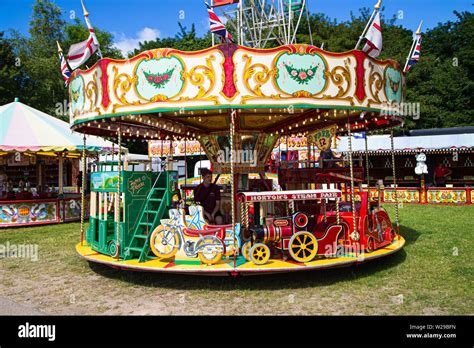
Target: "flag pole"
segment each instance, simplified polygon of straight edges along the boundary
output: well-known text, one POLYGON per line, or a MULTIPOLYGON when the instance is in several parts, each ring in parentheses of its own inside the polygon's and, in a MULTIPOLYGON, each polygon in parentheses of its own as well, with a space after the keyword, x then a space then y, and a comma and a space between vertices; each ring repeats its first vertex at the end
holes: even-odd
POLYGON ((417 41, 419 37, 421 34, 421 29, 423 21, 424 20, 421 20, 418 28, 415 34, 416 35, 413 40, 411 48, 407 57, 406 63, 403 70, 405 72, 414 49, 417 41))
MULTIPOLYGON (((211 34, 212 46, 216 45, 215 44, 215 39, 214 32, 213 34, 211 30, 211 34)), ((214 2, 214 0, 211 0, 210 3, 211 8, 213 8, 214 2)))
MULTIPOLYGON (((89 14, 84 5, 83 0, 81 0, 81 4, 83 9, 83 14, 85 18, 87 24, 91 26, 92 26, 89 21, 88 23, 88 18, 89 14)), ((101 60, 103 57, 100 49, 100 45, 96 36, 94 32, 93 35, 94 33, 93 37, 95 37, 97 42, 96 44, 98 45, 97 52, 98 55, 101 60)), ((89 26, 88 29, 90 30, 89 26)))
POLYGON ((372 22, 377 11, 380 9, 382 0, 378 0, 378 1, 374 7, 374 10, 371 16, 359 39, 354 49, 357 49, 365 35, 369 27, 372 22))

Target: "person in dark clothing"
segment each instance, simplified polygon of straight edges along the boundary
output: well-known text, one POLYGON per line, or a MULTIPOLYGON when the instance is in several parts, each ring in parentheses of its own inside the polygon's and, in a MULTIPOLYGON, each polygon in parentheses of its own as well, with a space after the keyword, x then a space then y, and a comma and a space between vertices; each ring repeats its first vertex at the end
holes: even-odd
POLYGON ((223 223, 223 216, 220 210, 220 200, 221 200, 219 187, 216 184, 212 183, 212 172, 207 169, 202 169, 201 174, 203 179, 202 183, 197 186, 194 190, 194 201, 196 204, 200 204, 203 208, 205 216, 209 223, 220 225, 223 223))
POLYGON ((79 171, 79 173, 76 178, 76 181, 78 193, 82 192, 81 191, 82 186, 83 182, 82 180, 83 172, 81 171, 79 171))
POLYGON ((331 149, 330 148, 326 150, 321 152, 320 159, 320 168, 332 168, 334 167, 334 163, 333 161, 335 158, 333 153, 331 149))
POLYGON ((441 163, 440 162, 436 168, 435 168, 433 177, 434 179, 434 184, 437 186, 442 186, 446 184, 446 178, 452 174, 453 172, 452 170, 446 167, 441 163))

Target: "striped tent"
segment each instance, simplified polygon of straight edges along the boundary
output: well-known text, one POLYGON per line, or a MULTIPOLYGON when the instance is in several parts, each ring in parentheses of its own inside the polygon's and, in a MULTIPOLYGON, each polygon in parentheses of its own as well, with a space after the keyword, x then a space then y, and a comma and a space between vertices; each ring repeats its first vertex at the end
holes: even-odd
MULTIPOLYGON (((82 151, 83 147, 83 135, 79 133, 71 131, 68 123, 28 106, 15 99, 15 101, 6 105, 0 106, 0 154, 3 152, 32 152, 46 155, 61 152, 65 152, 72 157, 78 157, 82 151)), ((113 150, 113 144, 99 137, 87 135, 86 138, 86 152, 109 152, 113 150)))

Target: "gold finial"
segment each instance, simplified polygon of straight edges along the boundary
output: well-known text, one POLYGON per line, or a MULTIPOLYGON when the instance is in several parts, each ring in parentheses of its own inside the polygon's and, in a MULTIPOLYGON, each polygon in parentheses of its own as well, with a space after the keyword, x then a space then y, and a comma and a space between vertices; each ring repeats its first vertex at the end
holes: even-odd
POLYGON ((374 9, 379 10, 381 6, 382 0, 378 0, 378 1, 374 7, 374 9))
POLYGON ((58 49, 58 53, 61 53, 62 51, 61 47, 60 46, 58 41, 56 41, 58 49))
POLYGON ((81 0, 81 4, 83 9, 84 16, 87 17, 89 14, 86 9, 84 5, 83 0, 81 0))
POLYGON ((416 35, 420 35, 421 33, 421 29, 423 22, 423 20, 421 20, 418 28, 416 32, 416 35))

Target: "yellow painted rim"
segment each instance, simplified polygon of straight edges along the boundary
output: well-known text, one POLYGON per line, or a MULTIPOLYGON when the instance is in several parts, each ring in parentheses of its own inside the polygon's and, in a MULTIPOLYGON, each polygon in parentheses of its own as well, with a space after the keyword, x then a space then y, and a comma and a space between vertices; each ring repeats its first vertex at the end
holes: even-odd
POLYGON ((268 246, 262 243, 257 243, 251 248, 250 253, 250 258, 253 263, 257 265, 263 265, 267 263, 270 258, 270 250, 268 246))
MULTIPOLYGON (((215 254, 209 258, 207 257, 206 257, 205 253, 199 250, 198 255, 199 258, 203 264, 211 265, 215 264, 220 261, 224 253, 220 252, 216 252, 212 253, 215 254)), ((205 243, 211 241, 215 241, 215 239, 213 238, 209 238, 209 236, 205 236, 207 237, 204 237, 202 242, 205 243)))
POLYGON ((318 249, 318 244, 317 240, 314 235, 306 231, 301 231, 292 236, 289 243, 289 251, 291 256, 295 261, 302 262, 308 262, 314 259, 317 253, 318 249))
POLYGON ((180 248, 179 234, 171 232, 168 233, 173 233, 173 237, 174 245, 167 244, 163 246, 162 241, 165 235, 166 231, 162 225, 159 225, 152 233, 150 239, 150 247, 152 251, 157 257, 162 258, 169 258, 173 257, 177 253, 180 248), (158 250, 155 245, 160 243, 164 248, 164 250, 158 250))

